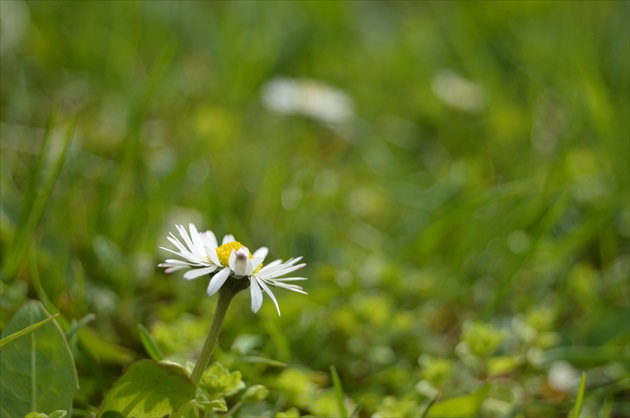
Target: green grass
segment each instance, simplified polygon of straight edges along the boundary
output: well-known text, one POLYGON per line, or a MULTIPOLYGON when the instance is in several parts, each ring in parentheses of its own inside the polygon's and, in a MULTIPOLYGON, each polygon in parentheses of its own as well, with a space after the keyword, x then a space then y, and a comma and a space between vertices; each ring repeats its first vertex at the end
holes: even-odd
POLYGON ((629 416, 628 381, 630 207, 629 44, 626 2, 303 2, 2 2, 0 241, 2 329, 26 299, 40 299, 66 329, 80 322, 74 351, 81 387, 74 404, 78 411, 96 411, 108 388, 132 359, 147 358, 146 343, 169 359, 193 360, 207 332, 217 298, 205 297, 206 280, 185 281, 178 272, 168 276, 155 266, 166 258, 167 232, 188 221, 221 235, 231 233, 249 247, 269 246, 271 259, 304 255, 307 296, 277 291, 282 317, 267 298, 258 314, 250 313, 248 295, 238 295, 230 309, 214 356, 231 370, 239 370, 248 384, 263 384, 272 391, 267 400, 238 410, 238 414, 268 414, 297 408, 301 414, 337 416, 341 381, 347 402, 361 403, 359 416, 420 416, 434 399, 475 398, 486 383, 490 389, 479 415, 567 415, 575 403, 578 380, 563 389, 549 384, 551 364, 565 360, 588 377, 581 414, 610 410, 612 416, 629 416), (307 115, 282 115, 262 105, 261 90, 273 77, 310 78, 342 90, 354 101, 354 118, 342 129, 334 129, 307 115), (482 89, 484 99, 471 109, 449 104, 436 93, 436 77, 448 70, 482 89), (472 350, 491 336, 463 337, 463 328, 477 320, 506 337, 496 350, 480 355, 472 350), (245 354, 229 347, 243 334, 255 341, 245 354), (423 354, 451 363, 452 368, 418 362, 423 354), (491 370, 507 356, 518 360, 500 374, 491 370), (283 376, 302 376, 305 385, 282 386, 283 376), (417 390, 423 381, 437 392, 417 390))

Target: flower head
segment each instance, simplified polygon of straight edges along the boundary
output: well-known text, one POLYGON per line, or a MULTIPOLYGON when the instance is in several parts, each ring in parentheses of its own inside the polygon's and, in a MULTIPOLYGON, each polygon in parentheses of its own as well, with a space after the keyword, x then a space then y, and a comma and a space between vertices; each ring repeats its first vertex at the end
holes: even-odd
POLYGON ((302 257, 293 258, 286 261, 276 260, 266 265, 262 264, 268 253, 267 247, 261 247, 252 254, 249 249, 234 239, 233 235, 225 235, 219 247, 214 233, 210 231, 199 233, 194 225, 189 224, 190 236, 183 226, 177 225, 176 227, 182 239, 182 242, 171 233, 167 239, 175 246, 178 251, 163 247, 161 248, 178 256, 183 259, 168 259, 158 266, 166 268, 165 272, 169 273, 182 269, 191 268, 183 276, 187 279, 193 279, 208 274, 212 276, 207 289, 209 296, 213 295, 229 280, 240 280, 246 278, 250 281, 251 305, 253 312, 257 312, 262 304, 263 292, 267 293, 274 303, 280 316, 280 310, 277 301, 270 287, 281 287, 295 292, 307 294, 301 287, 289 282, 307 280, 303 277, 280 277, 304 267, 305 263, 297 264, 302 257))

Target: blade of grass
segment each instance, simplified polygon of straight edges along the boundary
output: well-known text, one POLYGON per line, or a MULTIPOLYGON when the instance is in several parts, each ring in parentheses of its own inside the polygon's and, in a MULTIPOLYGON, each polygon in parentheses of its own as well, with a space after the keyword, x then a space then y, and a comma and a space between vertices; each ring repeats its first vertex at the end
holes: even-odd
POLYGON ((352 417, 358 417, 359 415, 360 408, 363 406, 364 401, 362 400, 360 400, 355 406, 349 416, 352 417))
POLYGON ((29 326, 6 337, 0 340, 0 351, 7 347, 7 345, 24 336, 29 334, 52 319, 56 318, 60 314, 56 314, 52 316, 29 326))
POLYGON ((344 394, 341 382, 335 367, 334 365, 331 365, 330 368, 331 373, 337 402, 340 416, 344 417, 348 417, 347 411, 345 405, 344 398, 344 394))
POLYGON ((73 348, 75 348, 78 340, 78 334, 80 330, 84 327, 90 322, 96 319, 96 315, 92 313, 89 313, 79 320, 80 321, 75 322, 71 325, 66 333, 66 338, 69 344, 73 348))
MULTIPOLYGON (((37 193, 33 190, 34 196, 29 208, 20 228, 10 255, 7 258, 7 262, 4 274, 9 281, 15 275, 20 267, 29 247, 35 231, 54 188, 57 179, 63 166, 73 135, 76 124, 76 117, 73 122, 69 124, 65 134, 63 147, 60 153, 56 157, 51 170, 47 177, 40 181, 36 180, 34 181, 41 184, 41 192, 37 193)), ((42 146, 42 154, 47 152, 49 139, 52 129, 48 128, 46 132, 46 137, 42 146)), ((42 167, 36 169, 37 174, 41 170, 43 174, 44 156, 40 156, 40 163, 42 167)), ((54 116, 51 116, 50 125, 53 124, 54 116)), ((39 186, 36 184, 32 184, 34 189, 39 186)))
POLYGON ((573 410, 572 418, 579 418, 582 408, 584 399, 586 380, 586 373, 582 372, 579 388, 577 396, 576 404, 573 410))
POLYGON ((41 280, 39 273, 37 258, 37 250, 36 246, 32 246, 29 252, 29 262, 31 277, 37 296, 40 302, 44 305, 45 309, 49 312, 59 312, 59 308, 58 310, 51 301, 42 285, 41 280))
POLYGON ((440 395, 439 392, 429 403, 421 416, 421 418, 425 418, 427 415, 432 406, 436 403, 440 395))
POLYGON ((141 324, 137 324, 137 326, 142 344, 145 349, 151 358, 156 361, 160 361, 164 359, 163 355, 157 344, 150 334, 148 330, 141 324))
POLYGON ((560 194, 543 216, 539 224, 532 237, 532 243, 527 251, 520 255, 511 266, 509 270, 502 281, 498 286, 491 301, 486 306, 482 314, 482 318, 488 318, 495 313, 501 302, 504 298, 519 271, 526 262, 534 254, 538 244, 542 242, 543 238, 549 233, 560 218, 565 213, 571 202, 570 195, 566 192, 560 194))
POLYGON ((284 363, 276 360, 264 358, 263 357, 251 356, 246 356, 241 358, 241 362, 242 361, 246 363, 259 364, 263 364, 274 367, 287 367, 287 363, 284 363))

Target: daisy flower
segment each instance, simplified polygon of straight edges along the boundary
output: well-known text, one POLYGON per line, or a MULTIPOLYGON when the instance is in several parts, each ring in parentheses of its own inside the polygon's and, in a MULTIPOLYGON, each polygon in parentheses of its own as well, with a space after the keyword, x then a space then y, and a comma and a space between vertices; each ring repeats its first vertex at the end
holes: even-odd
POLYGON ((263 299, 263 292, 269 294, 280 316, 280 308, 270 287, 277 287, 287 289, 298 293, 307 294, 301 287, 289 282, 307 280, 303 277, 281 277, 304 267, 305 263, 298 264, 302 257, 292 258, 286 261, 276 260, 266 265, 262 264, 268 253, 267 247, 258 248, 253 254, 231 235, 224 235, 221 246, 219 246, 213 231, 198 232, 194 224, 189 224, 190 235, 182 225, 175 225, 181 237, 181 241, 171 233, 167 239, 176 247, 177 251, 164 247, 160 247, 180 257, 182 259, 168 259, 158 267, 166 268, 165 272, 170 273, 182 269, 191 268, 184 274, 184 278, 189 280, 208 274, 212 275, 207 289, 208 295, 212 296, 229 280, 249 279, 252 311, 256 312, 260 309, 263 299))

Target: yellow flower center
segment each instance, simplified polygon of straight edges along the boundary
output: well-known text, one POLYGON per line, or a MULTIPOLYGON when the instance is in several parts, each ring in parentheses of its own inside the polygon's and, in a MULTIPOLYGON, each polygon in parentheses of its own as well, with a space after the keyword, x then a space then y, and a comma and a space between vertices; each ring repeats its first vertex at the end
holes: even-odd
MULTIPOLYGON (((219 246, 216 250, 217 255, 221 265, 227 267, 232 250, 237 251, 244 245, 237 241, 233 241, 219 246)), ((250 253, 250 259, 252 256, 250 253)))
MULTIPOLYGON (((231 254, 232 250, 237 251, 243 246, 240 242, 234 241, 222 245, 217 247, 216 251, 219 261, 223 267, 229 267, 229 258, 231 254)), ((261 265, 257 267, 253 273, 257 273, 262 267, 262 262, 261 265)), ((254 256, 248 251, 250 260, 254 256)))

